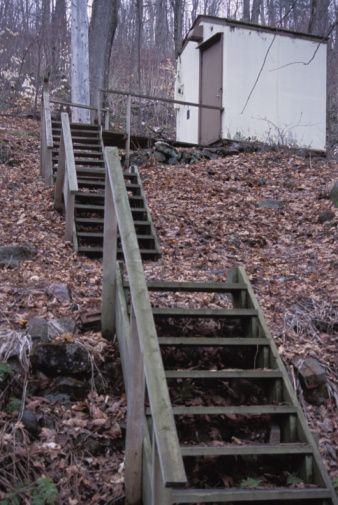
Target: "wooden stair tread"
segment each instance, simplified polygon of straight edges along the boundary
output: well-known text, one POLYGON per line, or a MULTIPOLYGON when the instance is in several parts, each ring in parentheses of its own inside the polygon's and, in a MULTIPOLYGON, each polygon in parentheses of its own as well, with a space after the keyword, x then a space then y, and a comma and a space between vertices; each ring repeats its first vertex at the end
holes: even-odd
MULTIPOLYGON (((153 291, 181 292, 204 292, 227 293, 231 293, 241 291, 246 291, 247 287, 243 284, 233 283, 202 282, 187 282, 165 281, 155 281, 151 280, 147 282, 148 290, 153 291)), ((129 286, 128 282, 124 282, 124 287, 128 288, 129 286)))
POLYGON ((287 414, 293 414, 297 413, 296 407, 289 405, 268 405, 257 405, 225 406, 179 406, 173 407, 173 413, 176 415, 253 415, 257 416, 264 415, 287 414))
POLYGON ((229 456, 234 455, 238 456, 243 455, 260 455, 305 454, 312 454, 313 451, 310 445, 303 443, 283 443, 274 445, 270 444, 244 444, 242 445, 228 444, 221 446, 193 445, 181 445, 182 456, 190 456, 194 457, 203 456, 229 456))
POLYGON ((247 370, 239 369, 228 369, 226 370, 166 370, 165 373, 167 379, 179 379, 183 378, 192 379, 264 379, 278 379, 283 377, 283 376, 280 370, 264 369, 247 370))
POLYGON ((219 337, 159 337, 158 340, 160 345, 181 346, 226 346, 251 346, 255 347, 260 346, 269 346, 269 341, 265 338, 259 338, 239 337, 235 338, 219 337))
POLYGON ((196 317, 205 318, 250 318, 258 316, 258 311, 253 309, 210 309, 206 308, 200 309, 189 308, 171 307, 153 307, 153 315, 159 317, 183 317, 198 318, 196 317))
POLYGON ((305 500, 313 500, 326 499, 331 497, 330 491, 325 488, 309 488, 301 489, 280 487, 272 489, 237 489, 233 488, 227 489, 185 489, 172 491, 174 503, 194 504, 203 502, 208 503, 223 502, 227 503, 244 502, 249 502, 261 501, 271 503, 272 501, 305 500))

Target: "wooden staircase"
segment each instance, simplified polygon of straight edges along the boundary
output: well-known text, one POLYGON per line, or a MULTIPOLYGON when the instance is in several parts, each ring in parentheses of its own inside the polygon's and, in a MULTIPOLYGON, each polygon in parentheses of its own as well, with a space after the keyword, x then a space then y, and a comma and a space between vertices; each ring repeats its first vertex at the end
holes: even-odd
MULTIPOLYGON (((102 257, 103 249, 103 235, 105 180, 105 171, 101 139, 100 128, 94 125, 77 123, 72 123, 71 128, 71 135, 77 176, 78 190, 75 195, 75 224, 78 252, 91 257, 102 257)), ((157 260, 160 256, 159 244, 146 201, 140 176, 136 168, 132 171, 125 171, 124 176, 130 204, 142 257, 145 260, 157 260)), ((53 120, 52 124, 53 142, 52 161, 54 174, 56 174, 59 152, 61 133, 61 121, 53 120)), ((118 256, 122 258, 122 250, 119 242, 118 247, 118 256)))
MULTIPOLYGON (((177 282, 151 281, 146 284, 150 292, 171 293, 167 306, 153 306, 152 311, 155 321, 160 349, 188 483, 180 489, 162 487, 160 505, 184 504, 227 503, 330 505, 338 501, 285 369, 269 331, 244 269, 236 268, 230 272, 228 282, 221 283, 177 282), (208 294, 214 308, 197 306, 192 293, 198 299, 197 293, 208 294), (177 296, 181 305, 176 307, 172 300, 177 296)), ((143 481, 144 494, 152 487, 153 459, 150 449, 146 454, 143 481)), ((151 410, 146 405, 145 410, 149 441, 153 439, 151 410)), ((153 503, 150 496, 143 495, 144 504, 153 503)), ((128 291, 129 283, 124 281, 123 290, 128 291)), ((128 295, 125 306, 129 307, 128 295)))

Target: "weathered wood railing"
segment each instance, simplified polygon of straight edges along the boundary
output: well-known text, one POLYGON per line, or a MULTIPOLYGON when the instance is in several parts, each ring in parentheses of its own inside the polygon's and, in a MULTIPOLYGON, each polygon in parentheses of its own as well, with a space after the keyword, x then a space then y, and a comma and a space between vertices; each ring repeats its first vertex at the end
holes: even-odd
POLYGON ((58 157, 58 162, 54 198, 54 207, 60 211, 64 208, 65 214, 65 240, 72 242, 76 251, 77 248, 75 226, 75 194, 78 190, 77 176, 76 171, 69 118, 68 113, 61 113, 61 132, 60 145, 58 157))
POLYGON ((47 185, 53 185, 53 165, 52 158, 53 142, 52 125, 49 94, 48 89, 48 82, 45 80, 41 100, 41 125, 40 148, 40 173, 42 177, 47 185))
POLYGON ((143 482, 143 493, 148 495, 147 503, 166 505, 169 489, 165 488, 184 486, 187 482, 170 400, 151 306, 138 244, 122 170, 117 149, 106 147, 105 152, 106 175, 105 196, 103 275, 102 330, 107 337, 113 337, 116 331, 119 341, 126 383, 128 405, 125 468, 126 501, 128 505, 140 504, 142 500, 142 480, 145 471, 150 472, 150 490, 147 482, 143 482), (130 288, 131 299, 129 313, 125 302, 120 271, 116 261, 117 239, 117 229, 119 232, 130 288), (152 433, 150 436, 145 418, 145 390, 149 401, 152 424, 152 433), (149 470, 150 459, 152 463, 149 470), (144 459, 147 452, 148 458, 144 459))

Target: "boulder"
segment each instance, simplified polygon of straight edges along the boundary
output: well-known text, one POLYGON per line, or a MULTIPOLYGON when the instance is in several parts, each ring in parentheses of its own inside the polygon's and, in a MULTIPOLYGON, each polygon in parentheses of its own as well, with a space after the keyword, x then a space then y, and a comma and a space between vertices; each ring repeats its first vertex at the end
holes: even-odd
POLYGON ((305 400, 312 404, 319 405, 324 403, 328 397, 327 388, 327 383, 326 370, 317 359, 310 357, 309 358, 301 359, 296 363, 296 369, 303 389, 305 400))
POLYGON ((47 288, 46 292, 49 297, 56 298, 57 301, 61 303, 67 302, 71 301, 71 293, 70 289, 67 284, 63 283, 53 283, 47 288))
POLYGON ((32 260, 36 256, 37 252, 34 248, 28 245, 9 245, 7 246, 0 246, 0 267, 14 268, 19 265, 20 261, 32 260))
POLYGON ((257 205, 258 208, 266 209, 270 209, 279 210, 283 208, 283 204, 280 200, 272 199, 266 199, 258 202, 257 205))
POLYGON ((48 377, 65 376, 72 376, 76 377, 90 374, 91 370, 91 361, 87 350, 80 344, 73 342, 50 342, 36 345, 31 356, 31 362, 34 369, 41 371, 48 377))
POLYGON ((30 410, 26 409, 25 409, 22 416, 21 421, 26 429, 34 438, 38 436, 41 430, 37 416, 30 410))

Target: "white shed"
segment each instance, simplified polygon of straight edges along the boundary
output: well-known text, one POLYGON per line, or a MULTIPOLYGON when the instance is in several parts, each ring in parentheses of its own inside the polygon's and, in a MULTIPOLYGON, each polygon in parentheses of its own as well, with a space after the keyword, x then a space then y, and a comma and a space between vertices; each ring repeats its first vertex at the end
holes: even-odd
POLYGON ((326 142, 326 72, 327 46, 326 41, 319 37, 277 28, 272 28, 231 20, 202 15, 197 17, 183 44, 183 48, 177 62, 175 98, 182 101, 217 106, 220 110, 177 105, 177 141, 208 145, 221 139, 256 140, 264 142, 296 146, 324 151, 326 142))

